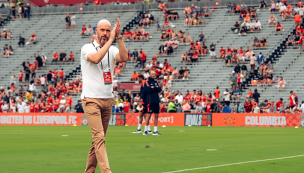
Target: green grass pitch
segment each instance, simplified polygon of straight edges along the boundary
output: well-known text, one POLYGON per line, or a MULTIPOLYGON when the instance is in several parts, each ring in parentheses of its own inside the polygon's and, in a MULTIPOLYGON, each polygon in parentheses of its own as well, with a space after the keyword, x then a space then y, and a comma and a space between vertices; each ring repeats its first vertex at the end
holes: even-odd
MULTIPOLYGON (((158 131, 164 135, 160 136, 144 136, 141 134, 131 134, 137 127, 114 126, 110 126, 106 138, 106 144, 111 170, 115 173, 157 173, 202 167, 257 160, 277 158, 304 154, 304 128, 271 128, 249 127, 159 127, 158 131), (217 149, 217 151, 206 151, 206 149, 217 149), (151 147, 145 147, 151 144, 151 147)), ((83 173, 85 168, 86 158, 91 142, 91 135, 89 127, 79 126, 75 127, 71 126, 66 127, 60 126, 0 126, 0 173, 36 173, 40 172, 47 173, 83 173)), ((230 166, 210 168, 200 170, 184 171, 193 173, 202 172, 238 172, 242 173, 247 172, 271 172, 275 173, 282 172, 303 172, 304 168, 304 156, 295 158, 243 164, 230 166)), ((100 172, 98 166, 96 172, 100 172)))

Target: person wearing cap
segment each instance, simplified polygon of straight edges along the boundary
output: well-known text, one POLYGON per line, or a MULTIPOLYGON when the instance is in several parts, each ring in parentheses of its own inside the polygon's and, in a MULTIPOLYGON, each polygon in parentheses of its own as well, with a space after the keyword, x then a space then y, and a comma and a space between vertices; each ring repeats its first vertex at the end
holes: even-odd
POLYGON ((235 90, 237 86, 237 74, 236 76, 235 71, 232 71, 232 74, 230 76, 229 81, 231 84, 231 88, 233 92, 234 88, 235 90))
POLYGON ((275 35, 277 35, 277 34, 278 29, 281 33, 282 35, 283 29, 282 24, 279 22, 278 22, 275 28, 275 35))
POLYGON ((5 38, 6 40, 7 36, 7 32, 5 28, 4 27, 2 34, 0 31, 2 38, 5 38))
POLYGON ((236 21, 235 26, 234 24, 233 28, 230 29, 234 32, 237 33, 238 33, 240 29, 240 25, 238 21, 236 21))
POLYGON ((303 19, 302 18, 299 14, 300 13, 295 13, 294 20, 296 25, 301 24, 303 19))

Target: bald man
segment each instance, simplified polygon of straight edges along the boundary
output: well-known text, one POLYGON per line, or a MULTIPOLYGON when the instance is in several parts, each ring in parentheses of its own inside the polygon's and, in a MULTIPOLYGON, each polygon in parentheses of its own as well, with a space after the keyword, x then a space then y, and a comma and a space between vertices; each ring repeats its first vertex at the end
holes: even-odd
POLYGON ((114 105, 112 78, 114 73, 114 61, 119 62, 123 62, 127 61, 128 57, 126 48, 122 40, 120 33, 121 28, 119 18, 112 31, 110 22, 106 20, 102 20, 98 22, 96 30, 97 38, 93 43, 85 44, 81 50, 81 67, 83 79, 83 89, 81 97, 84 111, 90 127, 92 135, 92 141, 87 160, 85 173, 94 173, 97 165, 98 164, 102 173, 109 173, 111 172, 108 160, 105 144, 105 137, 111 115, 112 106, 114 105), (111 46, 116 37, 118 45, 118 47, 111 46))

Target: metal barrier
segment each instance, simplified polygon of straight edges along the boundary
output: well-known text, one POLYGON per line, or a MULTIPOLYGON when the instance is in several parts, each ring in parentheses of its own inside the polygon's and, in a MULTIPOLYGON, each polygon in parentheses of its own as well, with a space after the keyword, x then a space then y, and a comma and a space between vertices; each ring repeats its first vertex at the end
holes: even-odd
MULTIPOLYGON (((78 4, 74 6, 60 6, 54 7, 56 6, 42 7, 32 7, 31 11, 31 15, 57 14, 73 13, 77 14, 78 13, 96 13, 109 12, 113 13, 118 12, 133 12, 137 11, 158 10, 157 6, 160 4, 156 2, 151 2, 149 5, 144 2, 139 2, 139 3, 127 5, 111 5, 113 4, 95 6, 94 4, 87 5, 85 4, 78 4)), ((239 3, 240 5, 244 2, 248 6, 258 6, 261 0, 229 0, 229 1, 225 0, 198 0, 186 1, 176 0, 180 2, 166 2, 169 9, 185 9, 186 5, 190 6, 193 4, 199 7, 203 6, 204 7, 208 6, 211 8, 226 8, 229 2, 233 5, 239 3)), ((297 0, 288 0, 288 3, 295 4, 299 1, 297 0)), ((268 7, 270 7, 271 0, 266 0, 268 7)))

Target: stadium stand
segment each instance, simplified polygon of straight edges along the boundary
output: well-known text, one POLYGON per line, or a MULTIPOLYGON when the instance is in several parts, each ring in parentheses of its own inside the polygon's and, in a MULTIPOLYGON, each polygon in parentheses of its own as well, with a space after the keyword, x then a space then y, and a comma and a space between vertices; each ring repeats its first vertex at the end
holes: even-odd
MULTIPOLYGON (((224 102, 224 98, 223 91, 227 90, 232 93, 229 77, 235 69, 236 63, 231 66, 227 67, 223 60, 218 59, 222 46, 226 51, 228 47, 239 49, 241 46, 244 51, 249 47, 254 52, 257 58, 260 53, 264 55, 264 62, 271 65, 274 69, 273 73, 273 84, 263 84, 259 63, 255 62, 254 73, 250 73, 250 63, 248 58, 243 62, 248 70, 247 75, 243 78, 240 102, 244 103, 250 88, 253 92, 256 88, 261 95, 260 100, 267 100, 276 102, 281 98, 288 102, 291 89, 300 97, 304 96, 301 75, 301 54, 292 46, 286 47, 286 42, 291 32, 295 33, 295 23, 293 19, 283 20, 278 12, 271 12, 267 10, 256 10, 256 15, 261 25, 260 31, 248 32, 242 36, 230 28, 234 27, 235 22, 240 20, 239 14, 225 16, 227 9, 215 8, 211 8, 210 17, 206 17, 203 25, 193 26, 188 26, 184 24, 184 17, 183 13, 186 5, 193 6, 198 5, 198 11, 201 5, 208 6, 208 3, 196 2, 181 2, 177 3, 166 3, 170 10, 176 10, 179 16, 178 20, 169 21, 169 25, 163 17, 163 12, 156 10, 150 10, 149 12, 154 18, 154 23, 148 27, 142 27, 150 36, 150 40, 135 42, 126 42, 131 54, 135 49, 144 51, 147 56, 145 65, 152 61, 152 57, 155 53, 158 62, 162 63, 167 60, 170 66, 178 70, 182 67, 187 67, 190 71, 189 79, 177 78, 173 80, 169 88, 170 91, 178 91, 185 95, 189 89, 190 93, 194 90, 213 94, 217 86, 221 92, 221 97, 218 101, 224 102), (178 47, 169 55, 158 55, 158 50, 161 43, 165 44, 166 40, 160 40, 161 31, 157 31, 158 25, 157 20, 159 19, 160 27, 168 25, 177 32, 180 28, 186 35, 190 33, 192 41, 196 42, 201 32, 204 32, 204 42, 208 49, 208 54, 199 55, 197 63, 180 61, 183 54, 189 51, 191 44, 185 43, 179 43, 178 47), (268 21, 272 13, 282 25, 285 30, 281 33, 275 34, 275 26, 269 26, 268 21), (266 47, 251 47, 255 37, 260 38, 265 38, 268 43, 266 47), (276 82, 281 76, 286 80, 286 88, 278 90, 276 82), (212 42, 215 46, 216 59, 215 61, 210 58, 209 48, 212 42), (256 85, 255 80, 258 81, 256 85)), ((63 69, 66 79, 70 80, 79 78, 81 74, 79 63, 80 49, 83 44, 91 41, 91 36, 85 37, 80 36, 81 27, 90 25, 94 27, 100 18, 106 18, 113 24, 118 17, 122 22, 123 30, 127 29, 131 31, 135 29, 141 29, 135 23, 136 12, 92 13, 76 14, 76 23, 77 29, 66 31, 64 22, 66 15, 64 14, 67 10, 76 11, 81 6, 77 5, 73 7, 45 7, 32 9, 34 14, 49 13, 63 13, 54 15, 33 15, 29 21, 21 20, 12 21, 5 24, 5 29, 10 29, 14 36, 11 40, 1 39, 1 45, 7 44, 13 46, 14 52, 9 58, 1 58, 0 70, 1 86, 6 89, 10 85, 13 75, 18 76, 19 71, 23 69, 22 62, 29 62, 31 65, 34 61, 34 54, 45 55, 48 59, 42 70, 38 68, 36 77, 46 75, 50 69, 55 69, 59 70, 63 69), (62 50, 67 54, 72 51, 75 56, 75 62, 51 62, 52 56, 54 51, 59 53, 62 50), (19 35, 23 37, 28 41, 34 31, 37 37, 37 44, 30 44, 22 46, 18 46, 19 35)), ((121 74, 117 75, 115 79, 119 82, 128 82, 135 70, 137 74, 145 74, 145 68, 134 69, 135 62, 127 61, 122 69, 121 74)), ((143 4, 137 4, 133 6, 119 7, 114 5, 96 6, 92 5, 84 6, 84 11, 113 10, 119 10, 137 8, 141 9, 140 14, 145 14, 147 10, 147 6, 143 4)), ((73 105, 77 105, 79 98, 79 94, 72 93, 73 105)), ((153 9, 157 9, 158 3, 152 3, 148 6, 153 9)), ((42 93, 42 88, 37 85, 36 92, 42 93)), ((20 90, 17 82, 16 87, 16 91, 20 90)), ((195 112, 195 103, 191 110, 195 112)), ((164 81, 162 75, 160 81, 164 81)))

